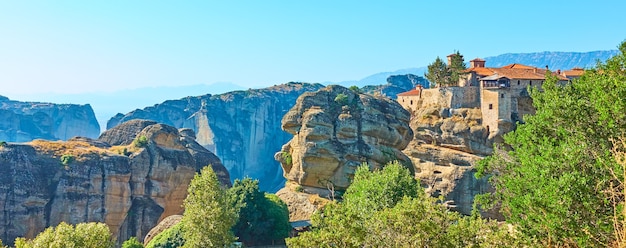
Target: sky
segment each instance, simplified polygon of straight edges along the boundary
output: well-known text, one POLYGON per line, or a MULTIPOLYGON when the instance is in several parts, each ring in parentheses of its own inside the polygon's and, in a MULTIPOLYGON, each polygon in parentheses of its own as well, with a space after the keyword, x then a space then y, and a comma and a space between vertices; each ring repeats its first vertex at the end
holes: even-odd
POLYGON ((308 1, 188 1, 122 0, 100 1, 69 0, 49 1, 20 1, 0 0, 0 94, 11 97, 30 94, 111 92, 146 87, 177 86, 230 82, 250 89, 292 81, 319 82, 357 80, 374 73, 425 66, 438 56, 443 57, 458 50, 467 58, 484 57, 514 52, 566 51, 579 52, 615 49, 626 37, 626 16, 622 13, 626 8, 626 1, 329 1, 324 0, 308 1))

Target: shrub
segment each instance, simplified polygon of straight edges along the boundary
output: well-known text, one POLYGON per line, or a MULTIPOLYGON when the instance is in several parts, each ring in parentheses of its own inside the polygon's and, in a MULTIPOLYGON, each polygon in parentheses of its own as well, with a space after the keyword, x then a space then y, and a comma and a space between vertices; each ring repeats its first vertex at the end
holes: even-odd
POLYGON ((61 222, 57 227, 50 227, 46 229, 31 240, 27 240, 23 238, 17 238, 15 241, 15 248, 22 248, 49 247, 72 247, 95 248, 104 248, 113 247, 114 243, 109 229, 107 225, 103 223, 97 223, 93 222, 89 223, 80 223, 75 226, 61 222))
POLYGON ((288 165, 292 165, 292 155, 288 152, 283 152, 282 151, 281 156, 286 164, 288 165))
POLYGON ((361 91, 359 87, 355 85, 351 86, 348 88, 356 93, 361 93, 361 91))
POLYGON ((342 106, 346 105, 348 102, 348 96, 342 93, 341 93, 337 95, 334 100, 335 102, 342 106))
POLYGON ((0 147, 3 147, 7 146, 7 142, 5 141, 0 141, 0 147))
POLYGON ((144 247, 142 243, 138 241, 139 240, 135 237, 131 237, 131 238, 123 242, 122 247, 123 248, 142 248, 144 247))
POLYGON ((70 154, 65 154, 61 156, 60 161, 63 166, 69 166, 74 160, 74 156, 70 154))
POLYGON ((154 237, 145 247, 148 248, 173 248, 182 247, 185 242, 183 235, 183 225, 181 221, 179 223, 163 231, 154 237))
POLYGON ((148 142, 148 140, 146 136, 143 135, 138 137, 133 141, 133 145, 138 148, 141 148, 147 146, 148 142))

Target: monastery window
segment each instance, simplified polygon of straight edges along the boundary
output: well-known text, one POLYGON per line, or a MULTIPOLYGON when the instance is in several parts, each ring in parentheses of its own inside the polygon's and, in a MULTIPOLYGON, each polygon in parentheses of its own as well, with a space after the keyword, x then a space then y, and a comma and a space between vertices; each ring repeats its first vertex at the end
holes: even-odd
POLYGON ((489 104, 489 108, 490 110, 493 109, 493 104, 489 104))
POLYGON ((520 80, 517 80, 517 85, 520 85, 520 80))
POLYGON ((530 86, 532 86, 532 80, 530 80, 529 83, 530 86))
POLYGON ((411 100, 410 103, 410 105, 413 105, 413 100, 411 100))
POLYGON ((502 93, 500 97, 503 98, 505 97, 504 93, 502 93))

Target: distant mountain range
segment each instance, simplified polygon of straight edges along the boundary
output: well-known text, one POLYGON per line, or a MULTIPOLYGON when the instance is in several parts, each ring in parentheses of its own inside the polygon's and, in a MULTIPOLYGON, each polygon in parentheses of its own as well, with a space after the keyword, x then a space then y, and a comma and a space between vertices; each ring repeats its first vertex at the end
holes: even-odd
MULTIPOLYGON (((509 64, 516 63, 543 68, 547 65, 551 69, 555 70, 559 69, 564 70, 570 69, 575 67, 588 68, 595 66, 598 61, 604 61, 620 52, 617 50, 608 50, 606 51, 578 52, 551 52, 521 53, 509 53, 491 57, 485 57, 487 67, 500 67, 509 64)), ((392 75, 414 74, 422 77, 427 70, 426 66, 423 67, 403 69, 390 72, 382 72, 374 74, 358 80, 354 80, 339 82, 326 82, 323 84, 337 84, 349 87, 353 85, 361 87, 369 85, 379 85, 387 83, 386 79, 392 75)), ((469 66, 469 61, 475 58, 466 58, 466 62, 469 66)))

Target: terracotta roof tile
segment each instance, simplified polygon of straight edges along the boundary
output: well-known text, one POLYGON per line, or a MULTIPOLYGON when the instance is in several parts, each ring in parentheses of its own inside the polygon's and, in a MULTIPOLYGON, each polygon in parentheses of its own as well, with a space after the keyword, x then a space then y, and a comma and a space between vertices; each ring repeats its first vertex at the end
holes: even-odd
POLYGON ((521 64, 514 63, 512 64, 506 65, 500 68, 520 69, 532 69, 536 67, 533 67, 521 64))
POLYGON ((396 95, 399 96, 416 96, 420 95, 420 90, 415 88, 409 91, 398 94, 396 95))
POLYGON ((561 73, 567 77, 579 77, 584 73, 584 69, 580 68, 573 68, 573 69, 565 71, 564 71, 561 73))

